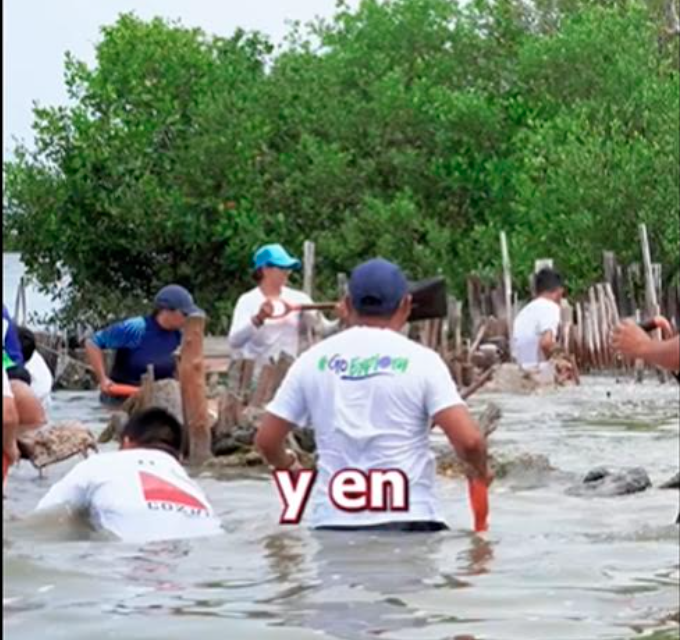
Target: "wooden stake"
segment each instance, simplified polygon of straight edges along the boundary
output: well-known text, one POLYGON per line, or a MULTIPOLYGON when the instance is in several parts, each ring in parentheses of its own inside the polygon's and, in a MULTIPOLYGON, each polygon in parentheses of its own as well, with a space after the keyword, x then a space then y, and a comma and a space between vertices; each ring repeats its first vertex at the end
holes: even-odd
POLYGON ((645 278, 645 311, 650 316, 658 314, 658 303, 654 281, 654 276, 649 243, 646 225, 643 223, 639 225, 639 229, 642 253, 645 278))
POLYGON ((304 241, 303 252, 304 256, 303 265, 304 271, 303 290, 309 297, 313 299, 315 256, 315 244, 311 241, 304 241))
POLYGON ((506 234, 503 230, 500 235, 503 269, 503 285, 505 301, 505 305, 507 328, 507 332, 509 344, 512 345, 513 320, 512 287, 511 266, 508 247, 506 234))
POLYGON ((179 370, 179 374, 185 423, 189 432, 190 454, 192 464, 201 464, 211 457, 211 440, 210 419, 206 394, 205 365, 203 354, 203 348, 205 325, 205 316, 192 316, 187 319, 183 332, 179 370))

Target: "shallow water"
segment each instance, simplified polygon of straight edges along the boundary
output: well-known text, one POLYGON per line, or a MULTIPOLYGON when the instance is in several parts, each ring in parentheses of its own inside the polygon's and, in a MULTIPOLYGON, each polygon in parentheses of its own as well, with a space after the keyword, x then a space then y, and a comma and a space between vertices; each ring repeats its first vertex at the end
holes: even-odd
MULTIPOLYGON (((403 640, 585 640, 647 638, 668 640, 679 637, 677 627, 660 621, 678 608, 679 588, 678 528, 672 524, 678 509, 678 492, 654 489, 638 495, 598 499, 566 496, 565 488, 592 466, 645 466, 655 485, 672 476, 678 469, 678 387, 673 385, 618 383, 609 378, 587 378, 582 387, 536 397, 479 396, 473 404, 481 405, 491 398, 503 408, 503 419, 491 442, 492 450, 508 458, 524 453, 545 454, 561 473, 535 472, 529 467, 493 484, 490 533, 479 536, 471 534, 464 482, 441 478, 440 493, 452 532, 432 535, 313 534, 304 528, 279 527, 279 503, 274 489, 264 474, 240 473, 219 480, 204 474, 200 480, 227 527, 224 537, 207 540, 139 545, 88 539, 73 525, 25 518, 49 484, 70 468, 71 462, 52 467, 43 480, 26 464, 13 471, 3 522, 4 554, 3 573, 4 629, 9 639, 50 638, 186 639, 301 640, 312 638, 403 640)), ((99 430, 107 418, 92 393, 58 393, 53 419, 79 418, 99 430)))

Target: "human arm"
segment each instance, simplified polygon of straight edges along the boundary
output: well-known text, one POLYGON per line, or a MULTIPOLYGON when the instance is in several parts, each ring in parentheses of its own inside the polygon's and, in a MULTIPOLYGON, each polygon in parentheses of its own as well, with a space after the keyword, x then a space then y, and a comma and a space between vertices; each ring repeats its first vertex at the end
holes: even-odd
POLYGON ((42 404, 29 385, 20 380, 11 380, 11 387, 18 416, 19 430, 26 430, 35 429, 43 425, 47 422, 47 416, 42 404))
POLYGON ((44 497, 40 501, 36 508, 37 511, 41 511, 54 508, 60 506, 65 506, 74 511, 79 511, 87 509, 89 498, 89 484, 86 469, 93 458, 80 463, 70 471, 67 475, 52 486, 44 497))
POLYGON ((287 436, 297 426, 304 426, 308 421, 308 411, 303 388, 306 365, 306 360, 304 356, 295 362, 287 374, 273 401, 269 405, 256 434, 255 443, 258 450, 269 464, 276 469, 293 469, 299 466, 295 455, 285 447, 287 436))
POLYGON ((442 429, 462 462, 466 463, 473 477, 482 480, 486 485, 490 484, 492 477, 488 465, 486 441, 478 426, 464 404, 447 408, 434 415, 434 423, 442 429))
POLYGON ((87 339, 85 344, 85 348, 88 361, 94 372, 100 387, 104 392, 112 385, 112 381, 108 378, 103 351, 91 340, 87 339))
POLYGON ((241 349, 249 342, 255 339, 267 320, 274 314, 274 308, 272 302, 266 299, 259 307, 254 307, 248 299, 243 297, 237 302, 228 338, 229 345, 234 349, 241 349))
POLYGON ((271 413, 266 413, 258 429, 255 440, 255 444, 257 449, 268 464, 273 468, 279 470, 290 470, 296 467, 298 463, 297 458, 294 453, 285 447, 288 434, 293 430, 295 425, 271 413))
POLYGON ((104 350, 133 349, 140 345, 146 328, 145 320, 141 317, 135 317, 119 322, 95 333, 90 339, 86 340, 85 346, 87 358, 95 373, 101 389, 105 391, 113 384, 108 376, 104 355, 104 350))
POLYGON ((540 337, 539 343, 539 347, 545 359, 549 359, 554 351, 556 346, 555 333, 551 330, 547 330, 542 333, 540 337))
POLYGON ((489 484, 491 477, 487 464, 486 441, 476 422, 471 416, 466 405, 460 396, 447 366, 439 355, 432 353, 430 364, 428 362, 424 404, 433 424, 441 428, 460 459, 468 465, 472 477, 478 478, 489 484))
POLYGON ((672 371, 680 371, 680 335, 665 341, 652 340, 649 335, 634 322, 628 319, 614 329, 612 340, 612 344, 615 350, 628 357, 641 359, 647 363, 665 368, 672 371))
POLYGON ((19 459, 20 455, 18 448, 17 441, 19 418, 10 383, 7 377, 6 373, 3 368, 3 401, 2 420, 3 452, 8 458, 10 463, 14 463, 19 459))

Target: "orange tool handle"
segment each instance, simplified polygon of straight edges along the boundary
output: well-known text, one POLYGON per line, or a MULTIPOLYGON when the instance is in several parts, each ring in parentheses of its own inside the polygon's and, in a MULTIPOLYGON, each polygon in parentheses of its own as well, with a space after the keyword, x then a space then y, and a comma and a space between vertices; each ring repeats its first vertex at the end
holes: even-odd
POLYGON ((489 512, 488 491, 488 487, 483 481, 476 479, 468 479, 468 488, 470 504, 474 518, 474 528, 475 532, 482 532, 488 530, 488 516, 489 512))
POLYGON ((132 385, 114 383, 106 389, 105 394, 112 397, 125 398, 135 395, 140 391, 140 387, 132 385))

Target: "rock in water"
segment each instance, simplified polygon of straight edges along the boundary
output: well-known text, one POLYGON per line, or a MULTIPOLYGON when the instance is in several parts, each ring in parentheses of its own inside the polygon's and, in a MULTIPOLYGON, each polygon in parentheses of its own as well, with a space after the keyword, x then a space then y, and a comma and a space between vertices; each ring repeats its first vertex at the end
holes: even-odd
POLYGON ((618 472, 613 472, 604 467, 598 467, 587 473, 581 484, 570 487, 567 491, 568 495, 581 496, 612 497, 642 492, 651 487, 652 483, 645 469, 639 467, 622 470, 618 472))
POLYGON ((661 484, 659 488, 664 489, 680 489, 680 473, 677 473, 674 477, 665 482, 666 483, 661 484))
POLYGON ((87 428, 77 421, 68 421, 21 437, 18 442, 22 457, 26 458, 32 463, 34 467, 40 470, 52 464, 63 461, 77 455, 87 456, 90 451, 97 451, 96 440, 92 433, 87 428))

